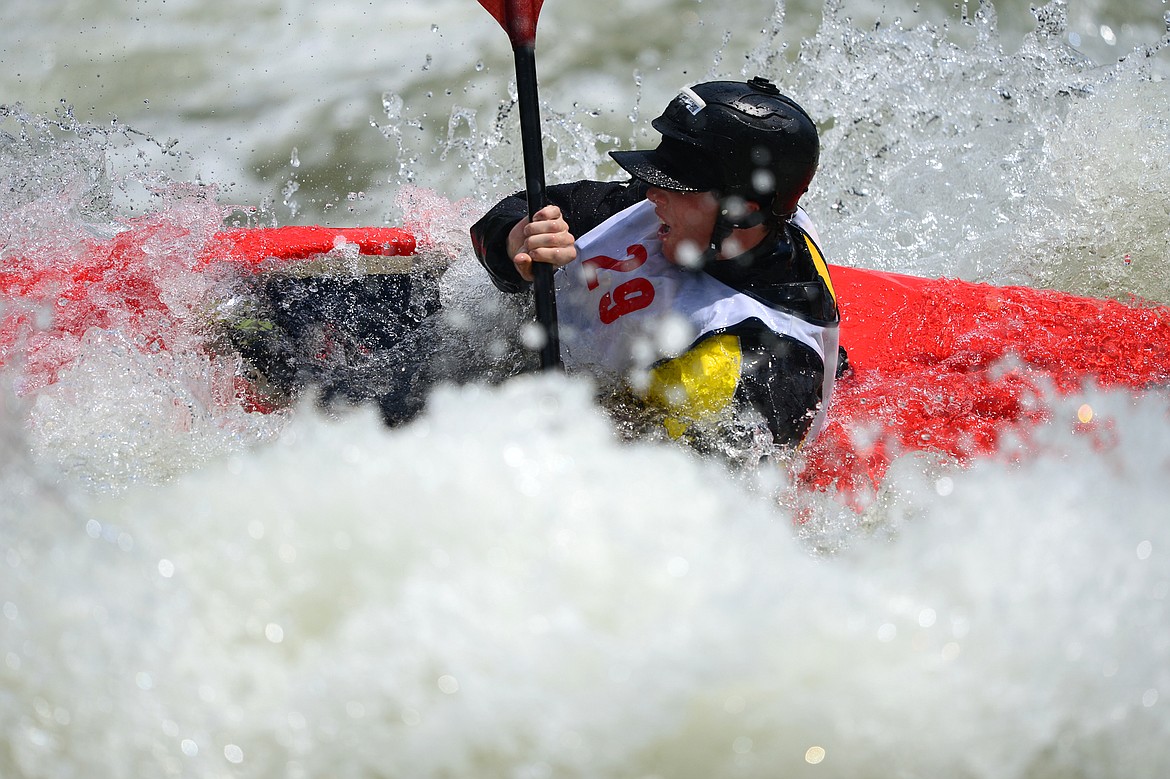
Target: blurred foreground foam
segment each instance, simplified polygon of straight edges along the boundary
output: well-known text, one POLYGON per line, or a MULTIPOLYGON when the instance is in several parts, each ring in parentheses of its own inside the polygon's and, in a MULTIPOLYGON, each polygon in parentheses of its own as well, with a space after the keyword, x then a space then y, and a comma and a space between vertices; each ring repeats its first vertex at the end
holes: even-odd
POLYGON ((245 455, 230 455, 166 484, 101 496, 41 485, 4 511, 2 682, 0 773, 30 777, 91 776, 776 776, 940 775, 990 777, 1161 775, 1168 767, 1160 735, 1170 723, 1170 626, 1166 606, 1170 577, 1159 561, 1170 546, 1160 486, 1170 469, 1167 416, 1159 398, 1095 393, 1059 401, 1045 449, 1019 463, 982 462, 966 470, 905 460, 895 464, 880 509, 862 520, 827 502, 808 539, 793 524, 795 505, 670 446, 617 443, 583 383, 539 377, 438 392, 423 418, 392 432, 362 412, 331 421, 303 408, 274 441, 245 455), (814 554, 807 542, 835 522, 846 539, 833 555, 814 554), (1091 407, 1097 433, 1070 432, 1091 407))

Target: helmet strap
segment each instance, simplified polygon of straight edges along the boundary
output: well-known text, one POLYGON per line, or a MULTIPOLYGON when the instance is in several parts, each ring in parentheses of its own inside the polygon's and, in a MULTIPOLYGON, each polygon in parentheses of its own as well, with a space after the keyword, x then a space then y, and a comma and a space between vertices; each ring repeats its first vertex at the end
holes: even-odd
POLYGON ((719 204, 719 218, 727 221, 732 228, 748 229, 761 225, 769 220, 774 198, 769 198, 762 201, 755 198, 746 198, 736 194, 717 193, 719 204), (746 207, 748 203, 754 203, 758 208, 753 211, 746 207))
POLYGON ((714 226, 707 250, 702 254, 700 268, 717 260, 723 245, 733 232, 734 226, 727 217, 726 212, 721 209, 714 226))
POLYGON ((730 237, 735 229, 748 229, 767 223, 770 218, 770 209, 762 207, 752 211, 735 205, 733 198, 742 202, 737 196, 715 193, 720 205, 708 247, 701 257, 701 266, 716 260, 722 250, 723 245, 730 237))

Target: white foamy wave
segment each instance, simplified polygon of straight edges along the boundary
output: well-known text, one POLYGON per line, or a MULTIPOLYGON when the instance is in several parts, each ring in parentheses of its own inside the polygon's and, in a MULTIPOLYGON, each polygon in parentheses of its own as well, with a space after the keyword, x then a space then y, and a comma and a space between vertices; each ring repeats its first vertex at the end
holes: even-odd
POLYGON ((1170 581, 1160 561, 1170 543, 1156 490, 1170 470, 1167 417, 1157 400, 1096 394, 1060 403, 1056 417, 1067 422, 1091 402, 1101 435, 1051 431, 1050 451, 1018 464, 980 463, 967 470, 896 468, 875 533, 831 557, 812 556, 793 527, 793 508, 750 491, 716 467, 670 447, 618 444, 581 384, 540 376, 500 387, 441 391, 424 417, 394 432, 364 413, 329 422, 305 409, 273 444, 157 487, 88 501, 70 516, 53 516, 44 502, 8 517, 0 675, 10 698, 5 772, 25 776, 397 776, 864 775, 880 764, 884 773, 1007 778, 1081 772, 1098 777, 1154 776, 1169 768, 1159 735, 1168 725, 1170 629, 1165 610, 1170 581))
POLYGON ((1169 164, 1160 150, 1170 143, 1170 105, 1162 73, 1167 51, 1165 41, 1135 53, 1119 65, 1099 68, 1066 43, 1063 4, 1053 3, 1035 12, 1044 21, 1013 50, 989 4, 967 21, 974 39, 964 45, 928 25, 859 30, 830 5, 822 25, 781 79, 807 98, 811 112, 824 121, 822 164, 807 201, 820 222, 830 256, 843 263, 930 276, 953 276, 992 283, 1052 287, 1077 294, 1170 301, 1170 286, 1164 269, 1170 238, 1169 164))
POLYGON ((284 415, 247 413, 236 394, 241 361, 204 352, 162 350, 146 354, 120 332, 92 329, 80 340, 78 355, 53 385, 37 393, 29 417, 30 443, 40 459, 55 466, 68 479, 98 490, 120 490, 133 483, 159 483, 194 469, 207 460, 218 459, 232 452, 242 452, 276 434, 284 423, 284 415))
MULTIPOLYGON (((248 226, 287 218, 378 223, 391 200, 426 238, 423 259, 443 268, 445 350, 498 379, 523 313, 504 304, 470 256, 466 232, 474 207, 408 185, 489 200, 520 185, 509 55, 503 35, 473 2, 403 3, 387 33, 359 8, 336 13, 284 3, 251 27, 237 2, 172 3, 132 16, 105 0, 79 3, 76 16, 20 0, 2 8, 14 66, 0 74, 6 93, 34 101, 61 95, 104 123, 113 111, 163 142, 115 122, 101 130, 42 107, 0 114, 4 256, 61 272, 140 213, 159 230, 138 259, 168 314, 139 326, 109 287, 86 286, 92 309, 117 320, 55 341, 31 363, 5 355, 0 420, 0 777, 808 776, 1131 777, 1167 775, 1170 628, 1163 487, 1170 465, 1166 391, 1094 393, 1055 401, 1038 445, 963 467, 915 454, 897 460, 867 513, 794 486, 782 470, 735 475, 670 445, 619 444, 585 384, 546 376, 439 391, 414 423, 389 431, 368 411, 328 419, 307 402, 284 416, 249 414, 237 405, 234 361, 203 346, 227 281, 191 269, 198 247, 226 214, 248 226), (260 202, 231 212, 203 179, 260 202), (166 332, 168 349, 151 349, 145 333, 166 332)), ((540 36, 552 180, 606 169, 605 148, 653 141, 645 126, 680 85, 760 66, 824 120, 825 159, 809 201, 833 261, 1169 301, 1166 283, 1166 51, 1161 13, 1130 3, 1045 4, 1041 31, 1028 9, 975 10, 948 29, 930 4, 828 4, 818 32, 821 4, 703 4, 663 0, 600 18, 591 4, 547 4, 540 36), (1077 41, 1127 55, 1124 64, 1096 66, 1079 55, 1077 41)), ((5 301, 42 332, 69 297, 5 301)))

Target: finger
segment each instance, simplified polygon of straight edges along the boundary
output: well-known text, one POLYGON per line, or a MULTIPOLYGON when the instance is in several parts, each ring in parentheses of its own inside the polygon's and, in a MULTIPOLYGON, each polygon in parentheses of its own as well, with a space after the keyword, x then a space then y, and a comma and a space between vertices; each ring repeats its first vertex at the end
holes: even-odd
POLYGON ((575 238, 568 232, 539 233, 528 237, 522 249, 531 254, 535 251, 565 249, 575 245, 575 238))
POLYGON ((528 224, 524 229, 524 236, 530 240, 535 237, 541 236, 558 235, 570 235, 567 224, 562 220, 554 220, 536 221, 528 224))
POLYGON ((515 268, 522 279, 528 282, 532 282, 535 278, 532 269, 532 257, 526 253, 522 252, 514 256, 513 261, 515 268))
POLYGON ((550 204, 540 209, 533 215, 532 222, 546 222, 562 220, 562 213, 558 206, 550 204))
POLYGON ((527 234, 538 234, 554 232, 568 232, 569 228, 567 223, 564 219, 562 213, 558 207, 549 205, 539 211, 534 216, 525 229, 527 234))
POLYGON ((566 246, 554 246, 538 248, 529 247, 528 254, 532 262, 540 262, 552 265, 559 268, 573 261, 576 257, 576 245, 570 244, 566 246))

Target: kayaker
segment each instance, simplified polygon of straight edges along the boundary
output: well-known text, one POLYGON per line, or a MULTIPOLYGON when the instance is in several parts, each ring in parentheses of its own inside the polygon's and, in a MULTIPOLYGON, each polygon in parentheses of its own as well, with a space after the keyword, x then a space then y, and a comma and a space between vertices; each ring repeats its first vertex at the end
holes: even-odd
POLYGON ((732 416, 769 432, 774 441, 787 446, 811 439, 823 424, 838 364, 838 313, 832 285, 813 224, 798 202, 815 174, 819 157, 819 133, 806 112, 768 80, 758 77, 747 82, 715 81, 683 89, 651 124, 663 137, 655 150, 611 151, 610 156, 634 178, 626 183, 583 181, 547 187, 548 203, 529 223, 524 191, 502 200, 470 229, 476 254, 499 290, 518 293, 530 288, 533 261, 555 265, 562 354, 566 368, 602 377, 621 377, 641 398, 661 408, 666 429, 675 437, 732 416))

